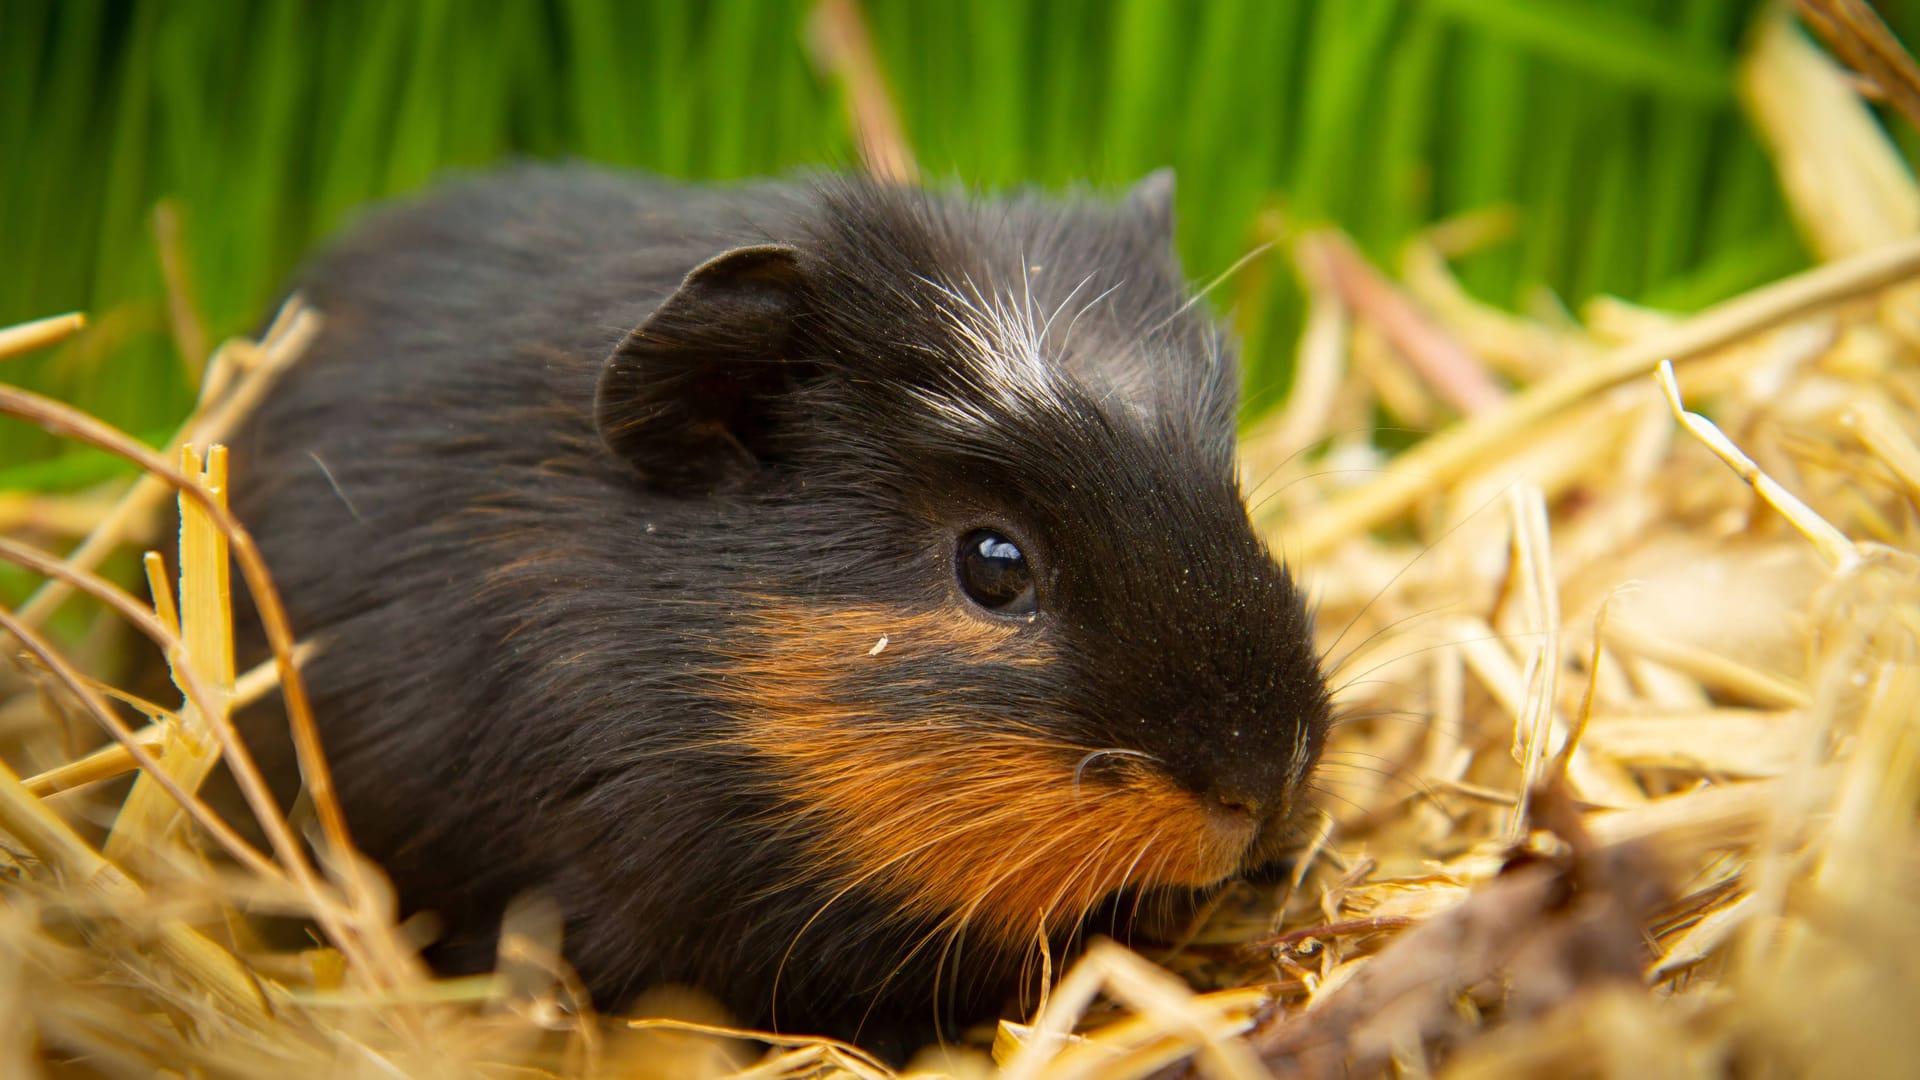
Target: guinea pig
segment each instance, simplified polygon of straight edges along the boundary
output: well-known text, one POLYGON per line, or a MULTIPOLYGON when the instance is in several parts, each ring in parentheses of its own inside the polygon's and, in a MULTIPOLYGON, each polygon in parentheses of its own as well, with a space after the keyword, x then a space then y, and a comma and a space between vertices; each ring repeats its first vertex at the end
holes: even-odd
POLYGON ((852 176, 702 188, 572 166, 518 166, 373 215, 311 264, 295 284, 325 325, 235 440, 234 507, 260 543, 299 633, 320 647, 304 672, 355 839, 390 875, 406 910, 436 912, 443 932, 428 956, 447 972, 489 968, 501 913, 519 893, 544 893, 564 915, 566 955, 602 1009, 664 983, 709 991, 748 1024, 879 1041, 990 1017, 1035 969, 1038 949, 1069 949, 1099 910, 1098 932, 1125 934, 1144 898, 1196 894, 1287 854, 1328 724, 1328 695, 1301 590, 1252 529, 1235 473, 1237 373, 1229 343, 1187 289, 1172 246, 1172 177, 1156 173, 1121 199, 928 193, 852 176))

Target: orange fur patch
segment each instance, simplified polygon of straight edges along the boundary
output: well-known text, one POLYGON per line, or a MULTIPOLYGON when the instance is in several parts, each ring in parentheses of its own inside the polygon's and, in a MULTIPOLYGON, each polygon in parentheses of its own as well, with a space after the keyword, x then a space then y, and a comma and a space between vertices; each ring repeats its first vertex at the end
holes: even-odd
POLYGON ((901 708, 899 678, 931 650, 946 664, 1045 665, 1048 657, 1023 651, 1019 627, 946 611, 768 608, 756 613, 749 646, 722 679, 720 695, 738 713, 744 743, 769 761, 793 812, 810 827, 822 873, 833 887, 870 889, 897 899, 903 909, 1019 947, 1032 940, 1036 929, 1060 930, 1124 884, 1203 886, 1236 870, 1254 826, 1209 810, 1201 800, 1142 763, 1119 757, 1104 758, 1102 775, 1075 785, 1075 768, 1094 747, 1073 746, 1048 735, 1046 718, 969 717, 936 686, 925 686, 918 706, 901 708))

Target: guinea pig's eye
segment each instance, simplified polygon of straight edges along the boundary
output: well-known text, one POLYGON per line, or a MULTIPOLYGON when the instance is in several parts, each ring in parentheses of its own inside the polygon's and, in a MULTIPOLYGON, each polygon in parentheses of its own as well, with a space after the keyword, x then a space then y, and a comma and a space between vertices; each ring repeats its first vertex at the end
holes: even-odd
POLYGON ((999 614, 1012 615, 1031 615, 1037 608, 1036 587, 1032 570, 1025 556, 1016 544, 1000 533, 987 528, 970 532, 961 538, 957 555, 957 573, 962 589, 970 599, 982 607, 999 614))

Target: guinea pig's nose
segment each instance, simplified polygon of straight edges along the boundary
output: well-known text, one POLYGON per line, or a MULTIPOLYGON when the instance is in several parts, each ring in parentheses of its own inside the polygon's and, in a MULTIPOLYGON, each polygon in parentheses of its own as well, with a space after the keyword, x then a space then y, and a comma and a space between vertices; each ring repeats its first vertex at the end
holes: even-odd
POLYGON ((1259 818, 1262 808, 1258 798, 1231 784, 1217 782, 1211 786, 1206 793, 1206 798, 1213 809, 1236 816, 1243 816, 1249 818, 1259 818))

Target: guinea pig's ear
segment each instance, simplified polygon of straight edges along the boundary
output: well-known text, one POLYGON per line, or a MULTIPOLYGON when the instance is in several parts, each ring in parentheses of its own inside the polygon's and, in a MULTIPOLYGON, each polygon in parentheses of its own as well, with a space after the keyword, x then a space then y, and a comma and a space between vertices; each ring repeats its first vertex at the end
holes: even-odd
POLYGON ((766 412, 769 400, 783 388, 789 375, 785 362, 801 277, 793 246, 768 244, 735 248, 701 263, 610 355, 598 381, 594 416, 604 443, 658 489, 684 491, 712 490, 755 469, 767 439, 766 412))
POLYGON ((1130 190, 1126 200, 1127 208, 1145 222, 1156 235, 1171 244, 1174 236, 1174 209, 1176 189, 1175 170, 1171 167, 1163 167, 1154 171, 1135 183, 1130 190))

